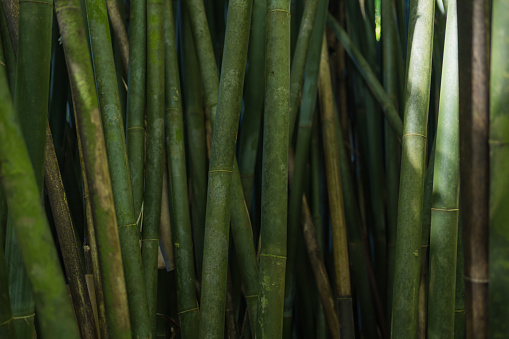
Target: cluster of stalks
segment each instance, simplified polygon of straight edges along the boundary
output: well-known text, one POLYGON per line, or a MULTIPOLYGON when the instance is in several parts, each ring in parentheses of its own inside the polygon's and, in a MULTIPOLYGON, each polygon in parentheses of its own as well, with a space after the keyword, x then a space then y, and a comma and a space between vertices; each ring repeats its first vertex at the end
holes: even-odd
POLYGON ((0 21, 0 338, 157 338, 502 338, 509 333, 509 225, 509 169, 509 3, 501 0, 344 0, 335 2, 326 0, 1 0, 0 21))

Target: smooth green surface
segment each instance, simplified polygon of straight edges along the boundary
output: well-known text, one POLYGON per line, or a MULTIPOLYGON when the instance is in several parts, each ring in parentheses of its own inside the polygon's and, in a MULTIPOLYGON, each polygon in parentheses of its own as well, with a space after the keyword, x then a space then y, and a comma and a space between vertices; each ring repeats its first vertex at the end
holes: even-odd
POLYGON ((12 105, 5 72, 2 68, 0 74, 0 178, 5 196, 10 207, 9 212, 19 245, 27 274, 32 286, 38 309, 38 322, 42 334, 48 338, 79 338, 78 329, 68 297, 62 272, 55 247, 42 205, 34 173, 18 122, 18 118, 12 105))
POLYGON ((407 55, 407 83, 405 92, 404 127, 404 132, 402 140, 402 158, 397 227, 394 282, 394 290, 399 292, 393 295, 393 305, 391 331, 391 338, 402 338, 409 339, 417 337, 418 310, 418 297, 421 261, 420 254, 424 181, 425 167, 426 132, 431 76, 431 58, 433 42, 433 31, 434 1, 430 0, 422 1, 411 0, 410 5, 410 12, 409 39, 407 55))
POLYGON ((183 338, 196 338, 198 333, 199 317, 195 289, 195 277, 193 251, 193 242, 191 230, 191 222, 189 209, 184 130, 180 83, 178 66, 176 36, 174 20, 170 0, 165 0, 164 7, 165 81, 165 104, 166 148, 168 163, 168 175, 170 183, 172 240, 174 244, 174 257, 176 270, 177 288, 177 307, 179 314, 180 326, 183 338))
POLYGON ((145 137, 145 118, 146 94, 146 1, 133 1, 130 8, 131 17, 130 22, 129 42, 131 47, 129 52, 128 96, 127 101, 126 138, 129 163, 129 169, 132 186, 135 216, 138 220, 141 214, 142 203, 143 199, 144 175, 145 137))
POLYGON ((163 175, 164 149, 164 105, 165 101, 164 80, 164 38, 163 19, 164 7, 163 0, 149 0, 147 6, 147 112, 145 186, 143 215, 142 246, 142 254, 144 274, 148 303, 148 309, 150 320, 150 330, 153 336, 155 335, 156 325, 157 297, 157 274, 159 238, 159 230, 161 211, 161 202, 163 175))
POLYGON ((457 31, 456 0, 447 0, 447 21, 440 96, 440 103, 436 141, 431 218, 430 243, 430 271, 428 313, 428 338, 454 338, 454 322, 457 248, 459 205, 459 109, 457 31))
POLYGON ((509 125, 509 116, 507 108, 509 101, 509 80, 507 76, 509 69, 507 61, 509 56, 509 42, 508 38, 509 30, 507 26, 509 15, 509 5, 506 1, 494 0, 492 11, 492 36, 490 100, 490 228, 489 276, 490 278, 489 297, 490 332, 491 338, 502 338, 509 333, 509 309, 507 305, 509 298, 507 287, 509 283, 509 229, 507 219, 509 215, 507 204, 509 197, 509 181, 506 170, 509 166, 509 149, 508 145, 509 125))
POLYGON ((102 125, 100 117, 95 85, 85 31, 84 23, 81 19, 81 10, 77 0, 57 0, 55 4, 57 16, 68 67, 79 135, 81 142, 83 161, 88 185, 92 216, 95 229, 95 235, 100 266, 106 318, 109 336, 113 338, 131 338, 131 333, 127 297, 115 211, 102 125))
POLYGON ((226 284, 228 260, 228 248, 232 178, 235 144, 242 100, 242 96, 250 28, 252 1, 248 0, 230 1, 227 22, 221 79, 211 152, 209 170, 203 262, 201 300, 200 331, 200 338, 218 338, 223 336, 224 330, 224 319, 226 284))
POLYGON ((93 60, 94 71, 98 92, 99 104, 104 131, 104 135, 116 214, 122 257, 132 330, 133 335, 138 338, 148 338, 150 335, 148 309, 146 293, 143 277, 141 254, 139 244, 139 232, 136 221, 127 157, 124 129, 118 90, 116 83, 116 74, 106 4, 103 0, 87 0, 86 4, 93 60))
POLYGON ((267 2, 266 30, 266 79, 262 174, 261 227, 261 246, 258 309, 256 329, 256 338, 279 338, 282 334, 284 299, 285 269, 287 250, 287 229, 288 165, 289 131, 290 69, 290 0, 272 0, 267 2))

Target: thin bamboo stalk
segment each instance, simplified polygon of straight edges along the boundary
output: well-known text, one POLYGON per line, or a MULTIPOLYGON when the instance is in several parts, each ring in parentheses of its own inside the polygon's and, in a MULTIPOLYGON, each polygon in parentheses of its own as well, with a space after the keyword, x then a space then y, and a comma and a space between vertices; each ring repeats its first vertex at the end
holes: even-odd
POLYGON ((52 210, 65 269, 79 326, 80 332, 82 338, 98 338, 98 331, 93 314, 91 301, 86 287, 85 274, 82 264, 78 246, 69 208, 55 152, 51 131, 48 124, 46 128, 46 147, 45 170, 45 181, 52 210))
POLYGON ((227 26, 219 95, 218 100, 216 121, 214 129, 208 178, 208 188, 204 245, 202 281, 201 309, 200 326, 200 337, 222 337, 224 330, 224 317, 228 254, 229 229, 232 188, 232 175, 233 171, 235 142, 240 113, 250 28, 252 1, 231 1, 229 5, 227 26))
POLYGON ((102 126, 100 118, 95 86, 85 33, 84 23, 81 19, 81 11, 77 0, 56 0, 55 5, 67 64, 69 72, 79 134, 81 142, 83 159, 90 196, 92 215, 94 223, 101 271, 107 322, 109 336, 117 338, 127 338, 131 337, 127 298, 121 257, 119 240, 116 225, 116 219, 102 126))
POLYGON ((177 47, 175 25, 170 1, 166 0, 164 6, 165 17, 164 26, 165 61, 165 104, 166 148, 168 163, 168 175, 170 183, 172 230, 172 238, 175 245, 174 250, 176 269, 177 287, 177 306, 179 314, 180 325, 183 337, 195 338, 198 334, 199 316, 195 288, 195 277, 193 251, 193 242, 191 230, 191 221, 189 211, 184 132, 180 82, 177 55, 177 47))
POLYGON ((8 277, 7 270, 5 264, 5 260, 3 248, 3 241, 2 243, 2 247, 0 250, 0 336, 4 338, 9 338, 16 339, 16 332, 14 327, 8 288, 8 277))
POLYGON ((346 229, 343 200, 343 194, 341 180, 341 175, 339 169, 339 159, 337 146, 335 147, 337 140, 333 114, 334 106, 326 39, 324 38, 322 46, 321 57, 319 85, 319 93, 321 108, 321 114, 323 141, 325 156, 329 203, 332 234, 334 270, 335 274, 338 308, 339 306, 339 320, 341 324, 340 332, 342 337, 347 338, 354 338, 353 308, 350 279, 349 260, 346 229))
POLYGON ((16 73, 16 59, 12 45, 6 18, 4 10, 2 5, 0 3, 0 34, 2 42, 1 46, 3 47, 3 59, 2 57, 3 66, 6 67, 6 71, 9 87, 11 93, 11 97, 14 98, 15 83, 16 73))
POLYGON ((464 289, 463 272, 464 274, 463 265, 463 239, 462 234, 461 219, 460 221, 460 226, 458 229, 458 238, 457 242, 458 246, 457 251, 456 281, 455 298, 454 328, 454 339, 465 339, 465 314, 464 289))
POLYGON ((433 200, 431 222, 430 245, 430 271, 428 317, 428 338, 454 338, 454 328, 455 291, 459 205, 459 163, 458 80, 457 17, 455 0, 448 0, 446 4, 447 20, 446 28, 444 57, 440 96, 440 107, 436 140, 435 167, 433 183, 433 200))
POLYGON ((315 110, 317 98, 318 75, 320 62, 320 56, 327 6, 327 1, 321 0, 313 30, 312 38, 309 48, 309 53, 302 93, 302 102, 299 121, 293 173, 288 207, 290 212, 288 217, 287 246, 288 257, 286 266, 285 289, 284 323, 283 336, 288 339, 291 335, 292 329, 293 309, 295 290, 295 278, 298 248, 298 239, 301 232, 300 228, 302 195, 304 190, 304 173, 309 152, 311 137, 313 118, 315 110))
POLYGON ((487 338, 489 334, 489 273, 488 269, 489 245, 489 159, 489 59, 489 25, 490 1, 458 1, 458 40, 459 72, 460 152, 461 217, 463 229, 466 338, 487 338))
POLYGON ((265 109, 263 144, 261 217, 261 245, 257 325, 256 330, 256 338, 282 337, 284 298, 285 270, 287 251, 287 202, 289 133, 290 67, 290 0, 269 0, 267 4, 266 27, 266 76, 265 109))
MULTIPOLYGON (((255 323, 257 309, 258 287, 258 266, 255 254, 254 245, 252 239, 253 238, 248 210, 244 199, 242 185, 236 158, 234 157, 232 169, 232 195, 230 212, 233 238, 239 259, 241 272, 245 294, 250 314, 250 322, 255 323)), ((198 59, 203 85, 205 100, 205 104, 210 115, 212 125, 215 124, 219 81, 218 82, 217 71, 214 61, 212 44, 206 23, 206 19, 202 1, 198 0, 187 0, 186 4, 188 8, 191 21, 191 26, 196 47, 198 59)), ((257 327, 251 326, 252 331, 257 327)))
MULTIPOLYGON (((394 276, 396 234, 398 201, 399 181, 399 148, 397 137, 390 129, 390 125, 384 120, 385 142, 385 151, 386 155, 385 168, 387 200, 387 299, 386 315, 392 315, 393 286, 394 276)), ((397 60, 393 56, 399 53, 397 34, 397 25, 394 18, 395 4, 393 0, 386 0, 382 2, 382 22, 383 74, 383 81, 385 90, 396 108, 398 108, 398 88, 399 84, 397 60)), ((387 326, 390 332, 390 316, 387 319, 387 326)))
POLYGON ((265 87, 265 43, 266 27, 265 23, 267 0, 254 0, 253 6, 252 25, 252 32, 250 36, 248 56, 249 63, 247 69, 244 99, 245 105, 239 139, 238 163, 241 176, 243 190, 247 208, 251 209, 251 202, 253 194, 253 186, 260 132, 260 126, 262 119, 264 108, 264 98, 265 92, 260 89, 265 87))
POLYGON ((2 0, 3 12, 4 10, 6 21, 10 36, 10 40, 12 44, 13 48, 14 54, 17 55, 18 44, 19 22, 19 7, 20 2, 16 0, 2 0))
POLYGON ((139 246, 139 232, 135 216, 125 142, 125 137, 118 90, 116 83, 116 75, 106 5, 103 0, 87 0, 87 15, 90 34, 95 76, 97 84, 99 104, 104 130, 104 135, 113 193, 122 258, 132 330, 134 336, 140 338, 146 338, 150 336, 148 308, 146 293, 143 277, 141 253, 139 246))
POLYGON ((38 306, 38 322, 42 335, 48 338, 63 336, 67 338, 78 338, 79 334, 77 324, 74 320, 57 254, 41 202, 40 195, 34 173, 22 135, 21 129, 16 123, 16 114, 11 102, 5 71, 0 68, 0 128, 2 132, 0 136, 0 176, 4 193, 9 207, 9 215, 12 221, 23 258, 27 274, 34 292, 34 296, 38 306))
POLYGON ((334 32, 336 36, 340 41, 359 71, 366 83, 381 106, 387 120, 397 135, 399 140, 403 134, 403 125, 398 113, 390 98, 385 91, 367 62, 360 51, 354 44, 342 27, 341 27, 333 16, 329 14, 327 18, 327 23, 334 32))
POLYGON ((190 196, 191 202, 191 214, 193 237, 194 255, 198 280, 201 280, 203 256, 203 248, 207 191, 207 156, 205 132, 205 118, 203 107, 202 83, 192 34, 189 19, 187 12, 182 11, 182 27, 182 39, 181 39, 183 58, 181 59, 183 71, 182 81, 185 106, 185 124, 187 139, 189 170, 189 178, 191 182, 190 196))
POLYGON ((118 44, 123 67, 125 71, 125 74, 128 74, 129 66, 129 42, 128 38, 127 33, 119 6, 118 2, 115 0, 106 0, 107 10, 110 22, 118 44))
POLYGON ((165 98, 164 81, 164 0, 152 0, 147 2, 147 95, 146 168, 144 202, 144 217, 142 234, 143 238, 142 245, 142 254, 145 283, 147 294, 151 335, 155 336, 156 324, 157 300, 157 272, 160 214, 161 216, 161 198, 164 152, 164 102, 165 98))
POLYGON ((508 214, 507 209, 503 207, 509 196, 509 182, 505 174, 508 167, 509 151, 507 135, 509 128, 507 121, 507 112, 503 107, 509 103, 507 93, 508 80, 503 74, 508 72, 507 59, 509 55, 509 45, 507 39, 508 29, 506 24, 509 17, 509 5, 503 1, 498 0, 493 1, 492 20, 491 56, 490 109, 490 134, 489 138, 490 154, 490 220, 489 249, 489 275, 490 279, 489 292, 490 337, 495 338, 501 338, 509 333, 507 302, 509 302, 509 295, 505 289, 509 280, 509 271, 507 265, 509 261, 507 219, 508 214))
POLYGON ((418 298, 421 260, 420 255, 421 249, 424 178, 425 171, 426 127, 428 112, 431 75, 431 59, 433 40, 434 1, 412 1, 410 3, 410 16, 409 41, 407 55, 407 84, 405 94, 405 113, 400 186, 398 206, 398 215, 394 278, 394 290, 399 291, 393 297, 391 338, 413 338, 417 337, 418 313, 418 298))
POLYGON ((126 124, 127 128, 126 133, 126 137, 129 167, 133 196, 135 215, 137 219, 141 219, 143 195, 144 177, 145 141, 145 115, 146 93, 146 1, 133 1, 131 5, 130 32, 130 42, 131 46, 129 58, 127 115, 126 124))

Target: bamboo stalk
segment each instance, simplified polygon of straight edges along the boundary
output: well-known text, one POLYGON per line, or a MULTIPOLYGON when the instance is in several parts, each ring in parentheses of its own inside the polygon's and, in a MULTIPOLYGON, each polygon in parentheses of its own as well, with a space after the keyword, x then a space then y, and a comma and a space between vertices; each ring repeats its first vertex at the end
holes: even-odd
POLYGON ((79 334, 77 325, 74 319, 58 258, 49 227, 45 217, 34 173, 20 128, 16 123, 16 114, 12 105, 4 70, 0 69, 0 127, 3 131, 0 135, 0 176, 3 188, 9 207, 9 214, 13 223, 24 261, 28 277, 31 283, 38 306, 38 322, 42 334, 48 338, 62 336, 69 338, 78 338, 79 334))
POLYGON ((403 125, 397 111, 390 98, 385 91, 367 62, 360 51, 354 44, 342 27, 341 27, 333 16, 329 14, 327 17, 327 23, 334 32, 336 36, 340 41, 359 71, 371 91, 381 106, 387 120, 399 138, 403 135, 403 125))
POLYGON ((426 137, 426 126, 429 101, 431 74, 431 59, 433 40, 434 1, 416 1, 412 0, 410 4, 410 22, 408 52, 407 86, 405 93, 405 114, 400 186, 398 206, 398 215, 394 278, 394 290, 399 292, 393 296, 393 304, 391 338, 415 338, 417 334, 418 297, 421 261, 420 254, 420 246, 422 234, 422 217, 425 163, 426 137))
MULTIPOLYGON (((385 167, 387 199, 387 299, 386 315, 392 315, 393 286, 394 276, 396 234, 398 201, 399 181, 399 147, 396 135, 390 130, 390 125, 384 120, 386 162, 385 167)), ((391 0, 386 0, 382 2, 382 22, 383 74, 383 81, 386 92, 396 108, 398 108, 398 89, 399 83, 397 61, 393 56, 400 52, 397 43, 397 25, 394 19, 394 11, 395 3, 391 0)), ((387 326, 390 332, 390 316, 387 320, 387 326)))
POLYGON ((82 338, 98 338, 98 333, 92 309, 92 306, 88 292, 86 288, 84 269, 82 265, 75 233, 59 168, 52 137, 51 131, 48 124, 46 128, 46 144, 45 173, 45 181, 52 210, 65 269, 79 326, 80 332, 82 338))
POLYGON ((125 74, 128 74, 129 66, 129 42, 126 30, 118 2, 115 0, 106 0, 107 10, 112 28, 119 46, 121 59, 125 74))
POLYGON ((304 173, 309 152, 311 137, 313 118, 316 105, 318 76, 320 61, 320 54, 324 29, 327 1, 321 0, 313 30, 312 38, 309 48, 309 52, 302 92, 302 103, 301 105, 294 164, 293 178, 291 182, 291 187, 288 207, 290 212, 288 218, 287 235, 288 257, 286 266, 284 320, 283 336, 287 338, 291 336, 292 329, 293 309, 296 282, 295 279, 298 248, 298 239, 301 232, 300 228, 302 195, 304 190, 304 173))
POLYGON ((248 56, 248 65, 247 69, 244 99, 245 105, 239 139, 238 163, 241 176, 242 185, 247 208, 251 210, 251 202, 253 194, 253 186, 255 171, 255 166, 260 134, 260 126, 264 110, 264 91, 260 89, 265 87, 265 27, 267 0, 254 0, 253 6, 252 27, 252 32, 250 36, 248 56))
POLYGON ((354 338, 354 331, 352 301, 350 280, 349 261, 345 219, 343 201, 343 196, 341 180, 341 175, 339 169, 339 159, 337 146, 335 147, 337 138, 334 124, 333 109, 333 99, 326 39, 324 38, 322 46, 321 57, 319 85, 319 93, 321 108, 321 116, 326 168, 331 225, 332 232, 334 271, 335 272, 336 288, 338 298, 340 329, 342 338, 354 338))
POLYGON ((440 108, 436 141, 435 167, 433 183, 433 201, 431 221, 430 246, 430 270, 428 318, 428 338, 454 338, 454 322, 457 248, 459 205, 459 167, 458 80, 457 17, 455 0, 447 0, 447 20, 443 68, 440 95, 440 108))
POLYGON ((191 182, 190 196, 191 202, 191 216, 193 236, 194 255, 198 280, 201 280, 203 256, 203 248, 207 191, 207 157, 205 131, 205 118, 203 107, 202 83, 192 34, 189 19, 187 12, 182 11, 182 30, 181 49, 182 47, 183 58, 181 59, 183 71, 183 91, 185 106, 185 124, 187 139, 189 170, 189 178, 191 182))
POLYGON ((489 274, 488 270, 489 240, 489 137, 489 19, 490 1, 459 1, 458 8, 458 40, 459 72, 460 152, 461 219, 463 228, 466 338, 487 338, 489 331, 489 274))
POLYGON ((15 0, 2 0, 2 5, 5 16, 6 21, 10 36, 10 38, 15 56, 17 55, 18 45, 19 23, 19 12, 20 2, 15 0))
POLYGON ((150 330, 153 337, 155 335, 156 325, 157 299, 157 265, 160 217, 161 211, 161 198, 164 150, 164 99, 165 95, 164 86, 164 4, 162 0, 152 0, 147 2, 147 101, 146 170, 145 191, 144 196, 142 256, 150 322, 150 330))
POLYGON ((78 1, 74 0, 56 0, 55 6, 68 67, 75 108, 80 139, 82 144, 82 151, 90 197, 100 263, 107 321, 109 336, 117 338, 127 338, 131 336, 126 290, 119 243, 111 184, 103 135, 92 71, 88 50, 85 38, 85 30, 78 1))
POLYGON ((135 216, 125 142, 125 137, 118 91, 116 84, 116 75, 106 5, 102 0, 87 0, 87 18, 88 18, 95 75, 98 89, 98 96, 104 130, 105 142, 115 205, 115 210, 122 257, 132 330, 133 335, 139 338, 146 338, 150 336, 148 309, 146 293, 143 277, 141 253, 139 247, 139 232, 135 216))
POLYGON ((241 104, 250 29, 252 2, 233 1, 229 3, 227 26, 219 95, 218 100, 216 121, 214 129, 208 178, 208 187, 202 280, 200 331, 200 337, 222 337, 224 330, 224 319, 227 267, 230 213, 235 141, 240 114, 241 104))
POLYGON ((0 34, 2 42, 1 46, 3 47, 3 56, 2 58, 3 66, 6 67, 6 71, 9 87, 11 93, 11 97, 14 98, 15 83, 16 73, 16 59, 11 41, 5 13, 3 6, 0 3, 0 34))
POLYGON ((130 43, 132 47, 129 52, 128 92, 127 115, 126 124, 127 128, 126 133, 126 137, 129 167, 133 195, 135 215, 137 219, 141 219, 143 195, 144 177, 145 141, 145 116, 146 94, 146 1, 133 1, 131 5, 130 32, 130 43))
POLYGON ((459 221, 460 226, 458 229, 458 238, 457 242, 458 246, 457 257, 456 276, 455 303, 454 326, 454 339, 465 339, 465 305, 464 298, 463 263, 463 240, 462 233, 461 220, 459 221))
POLYGON ((507 91, 508 79, 502 75, 508 71, 506 63, 509 52, 509 47, 506 37, 508 33, 508 29, 505 24, 509 15, 509 7, 507 3, 498 0, 493 2, 492 17, 491 60, 490 105, 490 133, 489 137, 490 155, 490 223, 489 246, 489 276, 490 280, 489 293, 490 337, 495 338, 501 338, 509 333, 509 325, 507 321, 509 314, 505 303, 509 300, 509 296, 505 289, 509 275, 507 264, 509 259, 506 217, 508 213, 502 202, 507 201, 509 192, 509 182, 504 174, 507 169, 509 151, 506 134, 509 130, 509 126, 506 121, 507 113, 503 108, 508 102, 507 91))
POLYGON ((164 6, 165 19, 164 24, 165 62, 165 105, 166 147, 168 163, 168 175, 170 183, 171 195, 172 239, 175 244, 174 250, 176 269, 177 287, 178 285, 177 295, 179 318, 183 337, 196 338, 198 333, 199 317, 195 289, 195 277, 191 225, 189 210, 185 152, 183 119, 179 71, 178 67, 175 25, 170 1, 166 0, 164 6))

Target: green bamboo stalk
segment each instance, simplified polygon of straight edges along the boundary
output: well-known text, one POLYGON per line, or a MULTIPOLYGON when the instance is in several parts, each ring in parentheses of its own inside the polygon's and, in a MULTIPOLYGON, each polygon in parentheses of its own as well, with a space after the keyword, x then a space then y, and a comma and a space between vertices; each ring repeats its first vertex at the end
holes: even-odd
POLYGON ((308 58, 309 48, 317 15, 319 0, 311 0, 305 2, 305 6, 300 23, 299 31, 291 65, 289 114, 290 130, 289 140, 292 140, 294 128, 297 116, 302 90, 306 62, 308 58))
POLYGON ((203 262, 201 307, 200 330, 200 337, 222 337, 224 330, 224 317, 228 254, 229 227, 232 186, 232 175, 233 171, 235 140, 240 113, 250 28, 252 1, 231 1, 229 5, 223 62, 216 120, 213 137, 209 170, 203 262))
POLYGON ((239 170, 241 175, 242 185, 247 208, 250 209, 253 192, 253 185, 259 140, 260 132, 260 126, 263 114, 264 97, 265 93, 261 89, 265 87, 265 26, 267 0, 254 0, 253 6, 252 27, 252 32, 250 38, 248 56, 249 63, 247 69, 244 99, 245 103, 241 129, 240 131, 238 151, 239 170))
POLYGON ((150 330, 153 336, 155 335, 156 325, 157 297, 157 266, 160 218, 161 212, 161 197, 164 156, 164 99, 165 95, 164 86, 164 30, 163 26, 164 18, 164 6, 162 0, 152 0, 147 2, 147 129, 146 174, 143 217, 144 217, 142 234, 143 238, 142 247, 142 254, 145 283, 147 294, 150 323, 150 330))
POLYGON ((309 54, 306 69, 306 73, 303 85, 301 106, 294 163, 293 180, 292 180, 288 207, 291 212, 288 217, 287 246, 288 257, 286 266, 285 287, 284 324, 283 335, 286 339, 291 336, 292 329, 293 309, 295 290, 295 279, 298 248, 298 244, 297 240, 301 232, 300 228, 302 195, 304 190, 304 178, 309 149, 310 145, 313 119, 316 105, 318 76, 320 61, 320 54, 324 30, 325 18, 327 7, 327 1, 321 0, 313 30, 312 38, 309 48, 309 54))
MULTIPOLYGON (((237 160, 234 156, 232 171, 232 179, 231 218, 232 232, 235 245, 239 259, 244 290, 250 313, 250 321, 255 324, 257 309, 258 287, 258 267, 252 238, 253 238, 248 210, 245 203, 239 170, 237 160)), ((211 124, 215 124, 219 81, 217 75, 217 69, 215 65, 212 44, 206 23, 205 12, 203 8, 203 2, 199 0, 187 0, 187 4, 191 21, 191 26, 196 46, 200 70, 202 79, 207 111, 210 112, 211 124)), ((251 326, 252 331, 257 327, 251 326)))
MULTIPOLYGON (((385 168, 387 200, 387 292, 386 303, 387 301, 386 313, 389 317, 387 319, 387 326, 390 332, 390 317, 392 313, 393 286, 394 276, 396 234, 398 201, 399 181, 399 147, 396 135, 390 130, 390 126, 387 121, 384 121, 385 141, 385 153, 386 155, 385 168)), ((383 79, 384 87, 389 97, 396 108, 398 108, 399 99, 398 98, 398 70, 397 59, 393 57, 399 53, 397 37, 397 27, 394 16, 394 12, 395 4, 393 0, 382 1, 382 23, 383 73, 383 79)))
POLYGON ((191 183, 191 211, 194 251, 194 256, 196 264, 197 278, 201 280, 203 256, 203 248, 207 190, 207 157, 205 131, 205 118, 203 108, 203 101, 201 77, 188 15, 183 10, 182 21, 183 29, 181 42, 182 46, 183 90, 185 106, 185 125, 187 138, 189 169, 189 176, 191 183))
POLYGON ((502 1, 493 1, 492 20, 490 101, 490 219, 489 252, 489 274, 490 278, 489 295, 490 334, 491 338, 501 338, 509 333, 509 325, 507 321, 509 314, 506 306, 509 296, 504 287, 508 283, 509 275, 507 264, 509 260, 507 229, 506 217, 508 213, 502 202, 507 201, 509 182, 503 174, 506 171, 509 157, 509 149, 506 136, 509 129, 507 121, 507 113, 503 108, 508 102, 507 90, 508 80, 503 74, 509 70, 506 61, 509 54, 509 45, 507 39, 508 29, 505 24, 509 15, 509 4, 502 1))
POLYGON ((128 74, 129 66, 129 42, 126 30, 118 2, 115 0, 106 0, 107 11, 112 28, 120 50, 120 54, 125 73, 128 74))
POLYGON ((145 115, 146 93, 146 1, 133 1, 131 5, 130 34, 130 43, 132 48, 130 48, 128 82, 127 114, 126 125, 127 126, 126 137, 130 173, 134 204, 134 209, 137 220, 140 219, 143 198, 145 146, 145 115))
POLYGON ((489 63, 490 1, 460 1, 457 4, 458 14, 458 41, 459 72, 460 152, 461 217, 463 230, 466 338, 487 338, 489 334, 489 272, 488 268, 489 246, 489 166, 489 74, 489 63))
POLYGON ((81 11, 77 0, 56 0, 55 6, 70 76, 71 89, 73 94, 79 136, 81 141, 83 159, 89 191, 99 257, 109 336, 117 338, 130 338, 131 334, 127 298, 120 249, 115 212, 102 126, 100 118, 95 86, 86 39, 84 23, 81 19, 81 11))
POLYGON ((263 144, 261 222, 261 248, 258 305, 256 337, 262 338, 281 337, 282 333, 284 300, 285 269, 287 252, 287 202, 289 133, 290 77, 290 0, 272 0, 267 2, 266 29, 266 76, 265 109, 263 144))
POLYGON ((168 174, 170 182, 172 230, 172 238, 175 245, 174 250, 176 269, 177 286, 179 286, 177 293, 177 307, 179 314, 179 321, 183 337, 196 338, 198 334, 199 317, 195 289, 195 278, 191 226, 189 210, 184 133, 180 83, 177 55, 177 47, 175 25, 170 1, 166 0, 164 6, 165 17, 164 22, 165 68, 165 104, 166 148, 168 163, 168 174))
POLYGON ((95 74, 97 85, 99 103, 104 130, 104 135, 114 199, 118 230, 124 271, 132 330, 133 335, 139 338, 148 338, 150 334, 148 309, 146 293, 143 277, 141 253, 139 246, 139 232, 135 216, 125 143, 125 138, 118 91, 116 84, 116 76, 106 4, 103 0, 87 0, 86 4, 95 74))
POLYGON ((457 17, 455 0, 448 0, 446 5, 447 19, 443 68, 441 84, 440 103, 436 141, 435 166, 433 184, 433 200, 431 222, 430 245, 430 271, 428 315, 428 338, 454 338, 454 322, 458 225, 459 207, 459 166, 458 81, 457 17))
POLYGON ((71 216, 57 160, 51 132, 48 124, 46 128, 45 182, 56 228, 67 277, 77 318, 81 336, 83 338, 98 338, 98 329, 95 322, 90 299, 86 286, 84 270, 79 253, 79 249, 75 232, 72 222, 71 216))
POLYGON ((14 98, 15 83, 16 73, 16 59, 12 45, 6 18, 4 10, 2 5, 0 3, 0 34, 2 42, 1 46, 3 47, 3 63, 6 68, 6 72, 10 91, 11 93, 11 97, 14 98))
MULTIPOLYGON (((19 117, 20 125, 34 170, 40 198, 42 198, 44 175, 44 158, 45 122, 48 110, 48 104, 50 69, 52 26, 53 9, 51 0, 37 3, 21 2, 19 10, 19 30, 15 37, 20 39, 13 44, 18 46, 18 61, 16 73, 16 86, 14 98, 15 107, 19 117), (34 47, 39 53, 33 53, 34 47)), ((22 317, 29 317, 33 320, 34 308, 34 296, 28 283, 28 277, 22 266, 21 251, 14 237, 12 230, 10 241, 14 242, 8 246, 7 257, 10 269, 10 284, 19 285, 10 287, 18 291, 15 295, 11 293, 11 299, 15 325, 18 329, 17 334, 21 337, 30 336, 35 329, 32 323, 29 327, 22 317)))
POLYGON ((381 106, 387 120, 397 135, 399 140, 403 134, 403 125, 396 109, 390 98, 383 88, 374 72, 371 69, 368 63, 359 50, 353 43, 346 33, 333 16, 329 14, 327 17, 327 23, 334 32, 336 36, 340 41, 366 82, 367 85, 381 106))
MULTIPOLYGON (((372 217, 372 225, 374 248, 374 269, 378 287, 382 291, 386 291, 387 287, 387 265, 386 210, 384 196, 385 189, 383 180, 385 176, 383 163, 381 142, 382 138, 382 120, 374 97, 371 92, 366 90, 364 99, 366 106, 366 139, 367 151, 365 164, 367 167, 366 171, 368 175, 367 185, 368 201, 368 210, 372 217)), ((374 9, 373 3, 369 1, 365 4, 366 19, 364 20, 366 49, 365 47, 366 58, 372 70, 377 74, 378 65, 377 58, 375 31, 372 20, 374 9)), ((383 305, 386 306, 386 295, 384 292, 381 296, 383 305)), ((396 102, 392 99, 392 103, 396 102)))
POLYGON ((339 319, 341 326, 340 330, 342 338, 354 338, 353 310, 350 280, 349 260, 345 218, 343 200, 343 194, 341 180, 341 174, 339 170, 339 159, 337 146, 335 147, 337 140, 333 114, 334 106, 331 84, 330 71, 326 39, 324 38, 322 46, 321 57, 319 87, 319 92, 321 111, 322 130, 326 169, 332 234, 334 270, 336 283, 337 299, 339 310, 339 319))
POLYGON ((18 45, 19 24, 20 18, 19 19, 20 3, 18 0, 2 0, 2 4, 8 29, 9 30, 10 38, 15 56, 17 55, 18 45))
POLYGON ((408 34, 408 19, 406 13, 406 0, 396 0, 396 6, 398 26, 398 30, 400 43, 402 51, 404 52, 407 50, 408 34))
POLYGON ((394 279, 394 290, 399 292, 393 296, 393 303, 391 333, 391 338, 413 338, 417 337, 418 313, 418 297, 421 265, 420 250, 422 231, 423 198, 425 166, 426 136, 426 129, 429 101, 431 74, 431 57, 433 41, 433 31, 434 1, 417 1, 411 0, 410 9, 409 41, 407 55, 407 85, 405 93, 405 113, 400 186, 398 210, 394 279))
MULTIPOLYGON (((15 327, 13 323, 13 318, 11 310, 9 294, 8 287, 8 277, 7 270, 5 264, 5 260, 3 246, 4 243, 2 241, 0 252, 0 318, 0 337, 5 338, 9 338, 16 339, 16 332, 15 327)), ((3 238, 0 240, 4 240, 3 238)))
POLYGON ((42 335, 48 338, 63 336, 67 338, 78 338, 79 334, 77 324, 74 320, 57 254, 41 202, 40 194, 21 130, 18 125, 15 111, 11 103, 11 99, 4 70, 0 68, 0 128, 2 132, 0 136, 0 176, 4 193, 9 207, 9 215, 12 221, 23 258, 27 274, 34 292, 34 296, 38 306, 38 322, 42 335))

